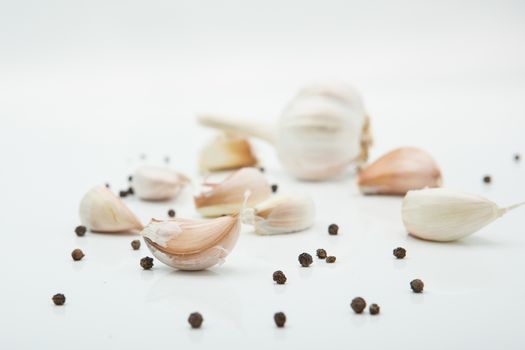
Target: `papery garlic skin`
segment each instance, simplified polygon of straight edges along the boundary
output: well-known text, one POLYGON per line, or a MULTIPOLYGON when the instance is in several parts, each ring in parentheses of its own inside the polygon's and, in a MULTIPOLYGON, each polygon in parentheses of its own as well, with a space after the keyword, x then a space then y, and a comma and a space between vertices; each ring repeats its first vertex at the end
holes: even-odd
POLYGON ((155 201, 167 200, 175 197, 183 187, 189 183, 189 179, 183 175, 167 167, 153 166, 142 166, 137 169, 133 175, 133 185, 134 193, 141 199, 155 201))
POLYGON ((210 220, 192 220, 179 218, 165 221, 153 220, 147 225, 141 233, 148 247, 154 256, 166 265, 179 269, 193 271, 206 269, 222 262, 235 246, 239 236, 241 226, 239 216, 226 216, 210 220))
POLYGON ((435 160, 426 152, 420 149, 412 147, 404 147, 393 150, 382 156, 375 161, 364 168, 358 175, 358 185, 362 193, 369 194, 405 195, 407 191, 425 188, 427 187, 431 188, 441 186, 442 180, 441 172, 435 160))
POLYGON ((409 191, 405 196, 402 207, 402 218, 407 231, 412 235, 426 240, 437 241, 451 241, 460 239, 476 232, 520 204, 507 208, 500 208, 494 203, 482 197, 458 191, 442 188, 409 191))
POLYGON ((254 167, 258 162, 252 151, 251 145, 248 140, 230 133, 222 133, 216 136, 213 140, 204 147, 200 154, 199 164, 201 173, 238 169, 244 167, 254 167))
POLYGON ((104 232, 108 233, 123 232, 135 232, 140 231, 143 227, 139 220, 119 198, 104 186, 98 186, 93 188, 84 195, 80 203, 79 210, 79 214, 82 225, 86 226, 90 230, 94 232, 104 232))
POLYGON ((256 233, 263 235, 268 235, 289 233, 301 231, 307 229, 313 225, 315 218, 315 206, 313 201, 310 197, 303 195, 276 195, 272 197, 252 208, 244 208, 241 215, 241 219, 244 224, 253 225, 256 233))
POLYGON ((206 190, 194 197, 195 205, 198 212, 205 217, 215 217, 219 216, 239 213, 245 200, 244 196, 246 191, 250 191, 250 195, 245 204, 250 207, 254 206, 270 197, 272 193, 271 188, 266 179, 259 169, 253 168, 242 168, 229 176, 223 181, 219 183, 204 183, 206 190))

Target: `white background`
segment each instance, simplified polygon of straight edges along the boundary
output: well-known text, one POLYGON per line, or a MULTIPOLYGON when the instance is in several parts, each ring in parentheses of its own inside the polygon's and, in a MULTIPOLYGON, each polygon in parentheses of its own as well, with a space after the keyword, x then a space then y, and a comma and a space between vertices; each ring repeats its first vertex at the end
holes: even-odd
MULTIPOLYGON (((126 178, 140 163, 139 154, 147 154, 147 162, 159 163, 169 155, 173 167, 197 179, 197 153, 213 132, 197 127, 193 116, 200 111, 228 113, 271 123, 302 85, 318 79, 337 79, 354 84, 362 93, 372 120, 375 143, 372 159, 402 144, 422 147, 432 153, 441 165, 446 185, 486 196, 505 206, 525 199, 525 165, 512 162, 514 152, 525 152, 525 5, 519 1, 154 1, 0 1, 0 210, 1 216, 0 349, 189 348, 294 348, 524 349, 523 316, 525 305, 523 209, 518 209, 471 237, 452 244, 427 243, 407 236, 400 221, 400 198, 361 197, 350 174, 326 183, 299 183, 284 173, 269 145, 255 143, 270 181, 279 183, 281 192, 309 192, 319 209, 315 226, 304 233, 277 237, 258 237, 246 226, 236 247, 223 266, 196 273, 174 271, 157 261, 152 271, 142 271, 137 262, 150 252, 130 250, 131 235, 74 235, 79 199, 91 186, 109 181, 115 191, 126 186, 126 178), (338 257, 333 266, 316 260, 310 269, 299 268, 296 256, 303 251, 313 252, 321 246, 338 257), (381 305, 380 316, 354 315, 348 304, 356 295, 381 305), (185 321, 189 313, 198 310, 205 318, 202 330, 192 331, 185 321), (289 276, 286 286, 274 286, 270 274, 280 268, 289 276), (409 281, 419 276, 427 285, 422 295, 410 293, 409 281), (276 329, 271 317, 280 309, 288 315, 286 329, 276 329), (408 248, 408 258, 397 262, 390 251, 398 245, 408 248), (65 307, 55 307, 49 298, 60 291, 68 298, 65 307), (335 221, 342 227, 340 236, 327 236, 325 227, 335 221), (80 262, 72 262, 69 253, 79 246, 87 256, 80 262), (492 174, 495 183, 485 187, 480 180, 485 173, 492 174)), ((173 202, 157 204, 125 199, 143 221, 164 217, 168 208, 175 208, 179 216, 196 217, 189 189, 173 202)))

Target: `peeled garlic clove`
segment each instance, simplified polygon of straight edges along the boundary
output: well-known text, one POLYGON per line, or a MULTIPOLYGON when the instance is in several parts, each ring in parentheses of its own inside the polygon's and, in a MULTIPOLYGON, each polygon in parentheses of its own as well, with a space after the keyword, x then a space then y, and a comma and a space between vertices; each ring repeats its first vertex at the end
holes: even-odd
POLYGON ((152 220, 141 233, 148 247, 154 256, 162 262, 172 267, 183 270, 203 270, 223 261, 234 247, 239 235, 241 224, 238 216, 225 216, 219 218, 208 220, 173 219, 164 221, 152 220))
POLYGON ((143 226, 138 219, 119 198, 104 186, 98 186, 93 188, 85 194, 80 203, 79 212, 81 223, 93 232, 105 232, 109 233, 118 232, 133 232, 142 230, 143 226))
POLYGON ((250 144, 247 139, 232 134, 222 133, 214 138, 214 140, 205 146, 200 155, 200 166, 201 172, 208 172, 238 169, 244 167, 251 167, 257 165, 257 160, 252 152, 250 144))
POLYGON ((521 203, 507 208, 500 208, 494 203, 484 198, 470 194, 443 188, 409 191, 405 196, 402 207, 402 216, 404 225, 410 234, 419 238, 435 241, 453 241, 467 236, 476 232, 509 211, 525 203, 521 203))
POLYGON ((407 191, 412 190, 421 189, 427 187, 439 187, 441 184, 441 173, 434 159, 427 153, 417 148, 409 147, 404 147, 392 151, 384 155, 363 169, 358 176, 358 184, 361 191, 365 194, 375 194, 404 195, 407 191))
POLYGON ((242 168, 231 175, 223 181, 219 183, 205 183, 207 190, 194 197, 195 205, 198 212, 204 216, 211 217, 239 213, 243 205, 245 199, 244 195, 247 190, 251 191, 245 206, 252 207, 270 197, 272 193, 271 188, 261 171, 255 168, 242 168))
POLYGON ((153 166, 142 166, 136 170, 133 176, 133 188, 136 195, 140 198, 146 200, 165 200, 174 198, 185 185, 189 183, 189 179, 183 175, 167 167, 153 166))
POLYGON ((242 223, 253 225, 256 233, 264 235, 269 235, 295 232, 304 230, 312 226, 315 218, 315 207, 313 201, 310 197, 302 195, 276 195, 257 205, 253 208, 245 208, 242 212, 242 223))

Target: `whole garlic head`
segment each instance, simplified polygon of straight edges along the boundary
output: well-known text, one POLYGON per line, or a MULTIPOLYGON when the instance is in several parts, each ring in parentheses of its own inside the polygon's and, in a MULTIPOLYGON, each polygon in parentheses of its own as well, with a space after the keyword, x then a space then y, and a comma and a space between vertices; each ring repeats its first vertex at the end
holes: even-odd
POLYGON ((142 166, 136 170, 133 176, 133 188, 135 193, 140 199, 156 201, 167 200, 175 197, 183 187, 189 183, 189 179, 183 175, 167 167, 153 166, 142 166))
POLYGON ((208 172, 229 170, 242 168, 243 167, 252 167, 257 164, 257 160, 252 152, 251 145, 247 139, 230 133, 221 133, 214 138, 211 142, 204 147, 200 154, 199 164, 201 172, 208 172))
POLYGON ((154 256, 166 265, 183 270, 202 270, 222 262, 234 247, 238 239, 241 225, 238 216, 225 216, 210 220, 194 220, 177 218, 171 220, 161 221, 153 219, 144 229, 141 233, 148 247, 154 256))
POLYGON ((93 188, 84 195, 80 203, 79 212, 81 223, 93 232, 104 232, 108 233, 123 232, 134 232, 142 230, 143 226, 138 219, 121 200, 107 188, 104 186, 98 186, 93 188))

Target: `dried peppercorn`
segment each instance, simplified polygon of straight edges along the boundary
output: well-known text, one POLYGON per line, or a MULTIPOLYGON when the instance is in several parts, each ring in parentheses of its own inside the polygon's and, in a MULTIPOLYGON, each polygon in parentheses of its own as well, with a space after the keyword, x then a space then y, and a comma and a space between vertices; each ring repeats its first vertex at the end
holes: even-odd
POLYGON ((363 311, 366 307, 366 301, 361 297, 356 297, 351 301, 351 305, 350 305, 354 312, 359 314, 363 312, 363 311))
POLYGON ((276 193, 278 189, 278 185, 276 184, 272 184, 271 187, 272 192, 275 193, 276 193))
POLYGON ((401 247, 398 247, 393 250, 393 255, 398 259, 403 259, 406 255, 406 251, 405 249, 401 247))
POLYGON ((132 182, 133 178, 132 174, 131 176, 130 174, 128 177, 128 182, 132 182))
POLYGON ((109 189, 110 188, 110 184, 109 183, 105 183, 105 187, 109 189))
POLYGON ((424 286, 424 282, 419 279, 415 279, 410 282, 410 286, 414 293, 419 293, 423 292, 424 286))
POLYGON ((167 214, 168 214, 169 217, 175 217, 176 214, 175 210, 171 209, 169 209, 167 214))
POLYGON ((490 175, 485 175, 483 178, 483 182, 487 184, 490 184, 492 181, 492 179, 490 175))
POLYGON ((259 167, 259 171, 263 173, 265 172, 265 168, 263 167, 259 167))
POLYGON ((280 328, 284 327, 286 320, 286 315, 282 312, 278 312, 274 314, 274 319, 276 326, 280 328))
POLYGON ((119 196, 122 198, 126 197, 128 195, 128 191, 126 190, 120 190, 119 192, 119 196))
POLYGON ((517 163, 518 162, 521 160, 521 154, 517 153, 514 155, 514 159, 517 163))
POLYGON ((140 260, 140 265, 143 269, 148 270, 152 268, 154 264, 153 263, 153 259, 150 257, 145 257, 140 260))
POLYGON ((130 195, 134 195, 134 191, 133 187, 129 187, 127 191, 127 194, 130 195))
POLYGON ((285 275, 282 271, 278 270, 273 273, 273 281, 274 281, 278 284, 285 284, 287 279, 285 275))
POLYGON ((311 255, 307 253, 301 253, 298 258, 298 259, 300 263, 303 267, 308 267, 313 261, 313 259, 311 255))
POLYGON ((80 225, 76 227, 75 230, 76 235, 80 237, 80 236, 84 236, 87 230, 85 226, 81 225, 80 225))
POLYGON ((132 248, 133 250, 137 250, 140 249, 141 244, 140 240, 133 240, 131 243, 132 248))
POLYGON ((78 261, 82 259, 85 256, 82 250, 78 249, 74 249, 71 254, 73 260, 78 261))
POLYGON ((328 229, 328 233, 331 235, 337 235, 338 233, 339 228, 337 224, 332 224, 330 225, 329 225, 328 229))
POLYGON ((200 328, 202 324, 203 320, 203 319, 202 315, 198 312, 193 312, 195 313, 191 313, 188 318, 188 321, 192 328, 200 328))
POLYGON ((323 249, 317 249, 316 252, 317 257, 320 259, 325 259, 327 256, 327 252, 323 249))
POLYGON ((52 300, 54 304, 60 306, 65 304, 66 299, 64 295, 60 293, 56 294, 52 297, 52 300))
POLYGON ((369 310, 370 314, 373 315, 379 314, 380 310, 380 309, 379 305, 375 304, 376 303, 370 305, 369 310))
POLYGON ((329 256, 326 258, 326 262, 329 263, 334 263, 336 261, 336 257, 334 256, 329 256))

